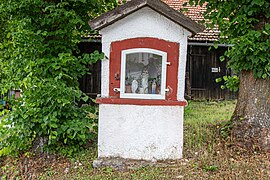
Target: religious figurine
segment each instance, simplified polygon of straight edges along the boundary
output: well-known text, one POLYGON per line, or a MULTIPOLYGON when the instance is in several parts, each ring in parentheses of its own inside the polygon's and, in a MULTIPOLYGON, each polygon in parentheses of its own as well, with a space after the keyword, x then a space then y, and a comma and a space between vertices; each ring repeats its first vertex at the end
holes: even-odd
POLYGON ((149 75, 148 70, 144 68, 141 75, 142 78, 141 85, 144 91, 144 94, 148 94, 148 81, 149 75))
POLYGON ((125 93, 131 93, 132 92, 131 87, 131 85, 126 85, 125 88, 125 93))
POLYGON ((156 86, 157 88, 156 82, 157 81, 153 80, 152 85, 152 94, 156 94, 156 86))
POLYGON ((144 94, 144 88, 140 87, 139 90, 139 94, 144 94))
MULTIPOLYGON (((132 77, 129 75, 126 76, 125 85, 125 93, 131 93, 132 92, 131 88, 132 82, 132 77)), ((130 70, 129 73, 130 75, 130 70)))
POLYGON ((160 86, 157 86, 156 93, 156 94, 160 94, 160 88, 161 90, 160 86))
POLYGON ((134 79, 132 82, 131 89, 132 93, 136 93, 136 92, 138 88, 138 81, 134 79))

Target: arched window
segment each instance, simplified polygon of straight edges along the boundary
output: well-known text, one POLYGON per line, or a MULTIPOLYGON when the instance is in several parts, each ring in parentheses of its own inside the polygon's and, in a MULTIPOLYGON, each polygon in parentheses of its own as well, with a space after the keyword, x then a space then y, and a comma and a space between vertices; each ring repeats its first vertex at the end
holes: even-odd
POLYGON ((148 48, 133 48, 135 49, 122 50, 121 55, 121 67, 120 90, 120 98, 125 98, 148 99, 165 99, 166 83, 166 75, 167 57, 167 53, 162 51, 157 50, 148 48))

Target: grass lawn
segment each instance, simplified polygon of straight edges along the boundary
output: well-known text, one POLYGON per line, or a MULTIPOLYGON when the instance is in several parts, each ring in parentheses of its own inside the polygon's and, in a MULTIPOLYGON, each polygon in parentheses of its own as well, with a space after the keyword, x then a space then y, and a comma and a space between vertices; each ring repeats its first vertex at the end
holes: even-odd
POLYGON ((12 158, 8 157, 4 159, 0 160, 0 177, 2 174, 2 179, 33 179, 261 179, 270 179, 270 155, 256 152, 248 152, 236 146, 232 142, 225 125, 232 115, 235 105, 235 101, 211 102, 201 101, 203 102, 195 102, 193 100, 185 110, 184 141, 184 155, 183 160, 166 162, 166 164, 162 162, 158 163, 158 167, 148 166, 135 169, 131 169, 120 171, 115 170, 109 167, 97 169, 92 168, 92 161, 97 158, 97 149, 94 145, 86 150, 79 153, 72 158, 68 158, 51 155, 47 156, 37 156, 30 153, 27 153, 17 158, 12 158))

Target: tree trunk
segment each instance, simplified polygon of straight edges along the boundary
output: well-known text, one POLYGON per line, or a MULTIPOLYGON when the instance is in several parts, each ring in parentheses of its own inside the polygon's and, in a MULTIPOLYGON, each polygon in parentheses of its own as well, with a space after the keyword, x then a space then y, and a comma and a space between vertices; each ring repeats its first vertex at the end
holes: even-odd
POLYGON ((233 136, 237 138, 238 142, 246 148, 250 149, 250 150, 255 148, 261 150, 270 151, 270 78, 264 79, 255 79, 253 75, 252 71, 242 71, 240 74, 240 86, 239 90, 238 99, 235 111, 233 115, 232 120, 234 127, 232 132, 233 136))

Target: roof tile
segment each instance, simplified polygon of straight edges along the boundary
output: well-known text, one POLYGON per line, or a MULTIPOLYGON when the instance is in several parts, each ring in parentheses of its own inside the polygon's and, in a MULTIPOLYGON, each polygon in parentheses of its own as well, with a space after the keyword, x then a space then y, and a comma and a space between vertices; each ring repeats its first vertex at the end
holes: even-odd
MULTIPOLYGON (((198 6, 190 6, 188 3, 189 0, 163 0, 163 2, 164 2, 176 10, 182 10, 186 7, 187 11, 182 11, 183 14, 189 17, 193 20, 197 22, 204 20, 203 14, 206 10, 206 5, 205 3, 202 7, 198 6), (188 4, 184 8, 183 4, 186 3, 188 4)), ((219 32, 218 28, 213 28, 215 29, 206 29, 202 32, 198 33, 195 35, 191 37, 189 37, 189 40, 200 41, 216 41, 218 40, 220 31, 219 32)))

